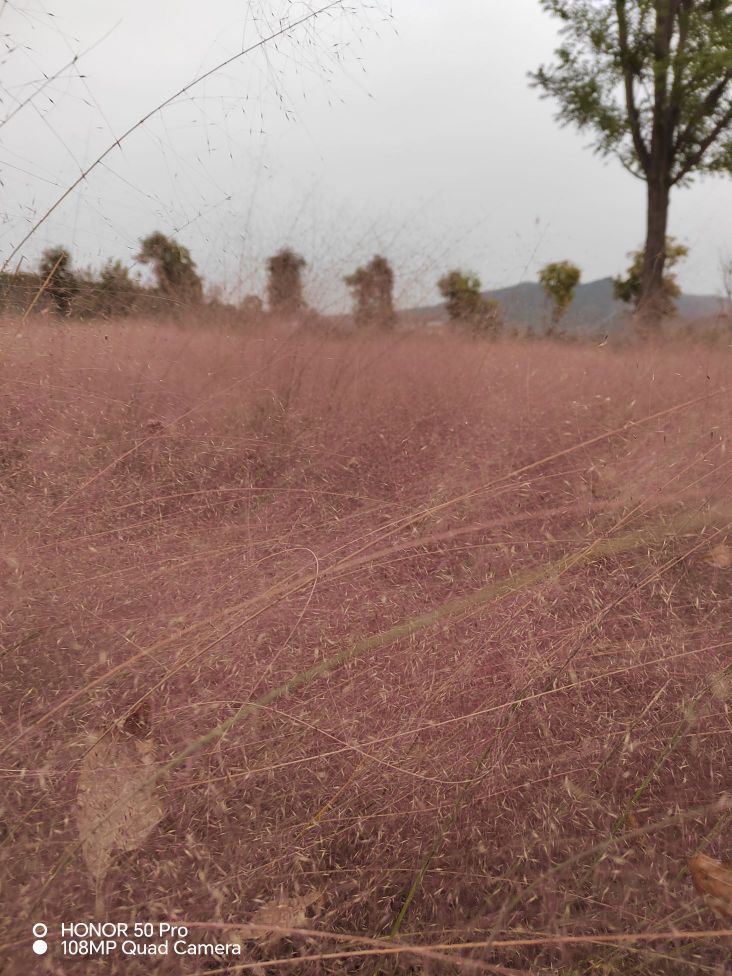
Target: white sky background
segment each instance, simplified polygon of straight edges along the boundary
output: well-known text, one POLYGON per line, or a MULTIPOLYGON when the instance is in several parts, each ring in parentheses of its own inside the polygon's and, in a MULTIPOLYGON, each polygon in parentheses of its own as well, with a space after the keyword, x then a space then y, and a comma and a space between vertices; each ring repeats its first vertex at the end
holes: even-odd
MULTIPOLYGON (((488 289, 533 279, 546 261, 567 258, 581 265, 585 281, 619 272, 627 266, 626 253, 641 243, 644 231, 644 185, 587 148, 590 139, 554 123, 554 106, 527 85, 527 72, 552 59, 557 23, 542 13, 537 0, 385 0, 370 11, 354 1, 356 14, 334 11, 217 73, 137 129, 76 189, 21 250, 28 266, 49 243, 69 246, 77 266, 100 265, 110 255, 132 264, 139 238, 158 229, 188 245, 208 283, 223 283, 231 297, 262 289, 264 258, 287 242, 307 257, 310 300, 324 310, 343 308, 347 296, 339 279, 378 250, 391 258, 397 271, 399 304, 437 301, 434 281, 454 265, 476 270, 488 289)), ((202 0, 0 0, 0 31, 4 41, 0 120, 77 53, 81 58, 0 128, 0 177, 3 183, 0 252, 4 261, 38 218, 115 137, 197 75, 252 43, 282 16, 294 19, 310 9, 306 2, 202 0)), ((679 274, 685 292, 721 292, 720 260, 732 256, 732 179, 710 178, 673 194, 670 231, 692 249, 679 274)))

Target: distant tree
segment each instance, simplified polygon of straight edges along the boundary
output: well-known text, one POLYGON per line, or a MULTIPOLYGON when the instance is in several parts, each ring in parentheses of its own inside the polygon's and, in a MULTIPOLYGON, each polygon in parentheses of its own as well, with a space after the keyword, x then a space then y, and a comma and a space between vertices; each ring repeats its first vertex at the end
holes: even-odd
POLYGON ((441 277, 436 285, 445 300, 447 311, 451 321, 469 327, 477 332, 494 336, 500 331, 501 323, 497 303, 484 298, 481 292, 481 283, 479 277, 473 273, 454 270, 441 277))
MULTIPOLYGON (((659 314, 665 316, 673 315, 676 307, 675 303, 681 292, 672 269, 688 254, 688 248, 669 237, 665 243, 664 263, 665 271, 662 281, 662 290, 657 302, 659 314)), ((644 254, 643 249, 628 254, 632 261, 625 276, 613 278, 614 293, 615 298, 628 304, 637 305, 642 293, 642 283, 644 254)))
POLYGON ((267 264, 268 281, 267 286, 267 294, 270 311, 274 313, 286 315, 295 315, 302 312, 305 308, 303 293, 302 272, 306 265, 305 259, 287 246, 268 259, 267 264))
POLYGON ((205 297, 206 304, 216 308, 224 307, 227 304, 226 299, 226 291, 222 283, 218 282, 208 284, 210 285, 206 288, 205 297))
POLYGON ((732 258, 728 258, 722 261, 721 267, 723 287, 725 292, 728 306, 732 306, 732 258))
POLYGON ((109 259, 101 269, 98 279, 94 284, 95 292, 95 300, 94 304, 96 313, 105 318, 121 317, 129 314, 138 290, 136 282, 131 278, 128 268, 118 260, 109 259))
POLYGON ((552 306, 550 327, 546 330, 549 335, 555 333, 562 318, 571 304, 577 286, 581 277, 581 270, 569 261, 548 263, 539 273, 539 281, 546 295, 552 306))
POLYGON ((188 249, 160 232, 155 232, 140 241, 140 251, 136 259, 144 264, 151 265, 159 292, 172 300, 188 304, 199 304, 203 298, 202 282, 188 249))
POLYGON ((248 294, 241 300, 240 307, 241 311, 248 315, 261 315, 264 311, 264 304, 261 298, 255 294, 248 294))
POLYGON ((464 319, 475 313, 480 307, 482 300, 480 278, 472 273, 453 270, 438 280, 438 288, 444 299, 449 317, 454 320, 464 319))
POLYGON ((67 317, 71 314, 73 301, 79 290, 79 283, 71 268, 71 256, 69 251, 62 247, 52 247, 43 252, 39 266, 39 273, 43 282, 47 282, 45 289, 51 298, 58 314, 67 317))
POLYGON ((597 152, 616 155, 627 170, 647 184, 646 235, 638 277, 637 303, 640 317, 653 325, 665 311, 668 295, 664 280, 669 202, 672 187, 687 184, 695 174, 732 172, 732 4, 727 0, 541 0, 542 7, 559 18, 561 38, 556 64, 540 68, 531 78, 546 94, 558 99, 560 122, 594 132, 597 152))
POLYGON ((394 274, 388 259, 376 254, 366 266, 357 268, 355 272, 345 277, 344 282, 351 289, 354 305, 354 316, 357 324, 361 326, 378 326, 382 328, 393 328, 395 317, 393 299, 394 274))
POLYGON ((249 294, 244 297, 239 306, 239 310, 243 318, 248 322, 255 322, 263 317, 264 311, 264 305, 261 298, 257 295, 249 294))

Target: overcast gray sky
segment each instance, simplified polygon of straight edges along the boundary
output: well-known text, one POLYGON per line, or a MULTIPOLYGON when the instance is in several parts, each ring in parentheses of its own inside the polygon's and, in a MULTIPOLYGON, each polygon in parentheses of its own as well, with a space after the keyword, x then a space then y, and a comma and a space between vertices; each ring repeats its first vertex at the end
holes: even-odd
MULTIPOLYGON (((131 262, 140 237, 158 228, 188 245, 206 279, 237 291, 262 289, 262 260, 285 242, 297 247, 309 262, 308 294, 321 307, 336 308, 345 296, 339 278, 379 250, 396 264, 402 303, 435 299, 434 281, 453 265, 474 269, 490 289, 533 278, 546 261, 568 258, 581 265, 584 281, 616 273, 627 265, 626 254, 643 239, 644 186, 612 161, 601 160, 588 148, 589 138, 555 125, 552 106, 527 85, 527 72, 552 57, 557 25, 541 11, 538 0, 393 0, 348 14, 338 8, 211 76, 137 129, 73 192, 21 250, 29 265, 49 243, 69 245, 78 265, 99 265, 109 255, 131 262)), ((193 78, 269 32, 281 16, 293 20, 312 7, 307 3, 206 0, 0 0, 0 29, 4 39, 2 120, 42 83, 78 54, 78 60, 0 128, 3 201, 0 248, 4 260, 43 212, 116 137, 193 78)), ((674 194, 670 231, 692 249, 679 275, 685 292, 721 292, 720 259, 732 256, 732 180, 709 178, 674 194)))

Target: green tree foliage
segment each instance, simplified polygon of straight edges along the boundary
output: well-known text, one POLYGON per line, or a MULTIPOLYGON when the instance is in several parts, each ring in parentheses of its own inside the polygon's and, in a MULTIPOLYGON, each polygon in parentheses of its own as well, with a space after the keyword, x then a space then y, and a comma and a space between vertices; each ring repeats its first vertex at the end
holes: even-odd
POLYGON ((270 312, 283 315, 296 315, 304 311, 305 305, 303 294, 302 272, 306 265, 305 259, 291 249, 286 247, 268 259, 267 264, 268 281, 267 286, 267 295, 270 312))
POLYGON ((473 273, 454 270, 441 277, 437 284, 440 292, 445 300, 447 311, 451 321, 461 324, 483 334, 494 335, 500 331, 501 323, 497 303, 484 298, 481 292, 481 283, 479 277, 473 273))
POLYGON ((184 304, 199 304, 203 298, 202 283, 188 249, 160 232, 155 232, 141 241, 140 251, 136 259, 142 263, 152 267, 159 292, 171 301, 184 304))
POLYGON ((345 277, 344 282, 351 289, 354 305, 354 316, 358 326, 377 326, 381 328, 393 328, 395 317, 393 299, 394 274, 388 259, 376 254, 366 266, 357 268, 355 272, 345 277))
POLYGON ((73 301, 79 290, 79 283, 76 276, 71 269, 71 256, 69 251, 62 247, 51 247, 44 252, 39 263, 39 272, 42 282, 46 283, 45 289, 51 298, 58 314, 67 317, 71 314, 73 301))
MULTIPOLYGON (((667 238, 665 245, 664 275, 662 282, 662 290, 658 305, 660 315, 669 316, 675 312, 675 302, 681 292, 675 275, 672 270, 688 253, 688 248, 678 243, 672 238, 667 238)), ((631 262, 625 277, 613 278, 614 293, 615 298, 629 304, 637 305, 641 292, 644 255, 643 249, 630 253, 631 262)))
POLYGON ((121 317, 129 314, 139 290, 137 284, 130 276, 128 268, 119 261, 109 259, 102 268, 99 274, 98 280, 94 283, 95 295, 94 309, 97 314, 105 318, 121 317))
POLYGON ((581 277, 581 272, 579 268, 569 261, 548 263, 539 273, 539 281, 552 306, 550 328, 546 331, 551 334, 555 332, 562 318, 571 304, 577 286, 581 277))
POLYGON ((641 315, 652 322, 662 315, 665 302, 664 286, 665 246, 671 188, 689 181, 697 173, 732 173, 732 4, 727 0, 541 0, 543 8, 560 19, 561 42, 553 66, 541 68, 531 76, 536 85, 559 102, 559 121, 594 133, 596 149, 603 154, 614 154, 630 172, 647 183, 647 220, 637 304, 641 315))

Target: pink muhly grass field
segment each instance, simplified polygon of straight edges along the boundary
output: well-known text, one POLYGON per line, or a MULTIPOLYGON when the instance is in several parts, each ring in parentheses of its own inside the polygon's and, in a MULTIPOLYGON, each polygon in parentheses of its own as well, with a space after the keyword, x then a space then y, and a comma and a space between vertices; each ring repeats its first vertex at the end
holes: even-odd
POLYGON ((721 973, 729 948, 719 938, 665 938, 598 944, 591 936, 723 930, 724 922, 693 888, 685 861, 697 851, 730 859, 730 677, 732 352, 725 344, 609 345, 509 340, 492 343, 449 335, 338 336, 315 332, 195 330, 137 321, 75 325, 5 323, 0 333, 1 642, 3 954, 10 973, 30 971, 28 931, 34 921, 153 919, 205 923, 243 947, 237 960, 68 960, 67 973, 231 972, 358 973, 721 973), (149 822, 119 839, 104 784, 124 780, 97 776, 106 830, 80 822, 80 776, 106 730, 150 773, 128 802, 132 820, 146 802, 149 822), (280 908, 279 933, 237 929, 274 904, 280 908), (95 830, 100 869, 91 872, 89 832, 95 830), (266 960, 311 956, 284 967, 266 960), (460 943, 498 943, 460 951, 460 943))

